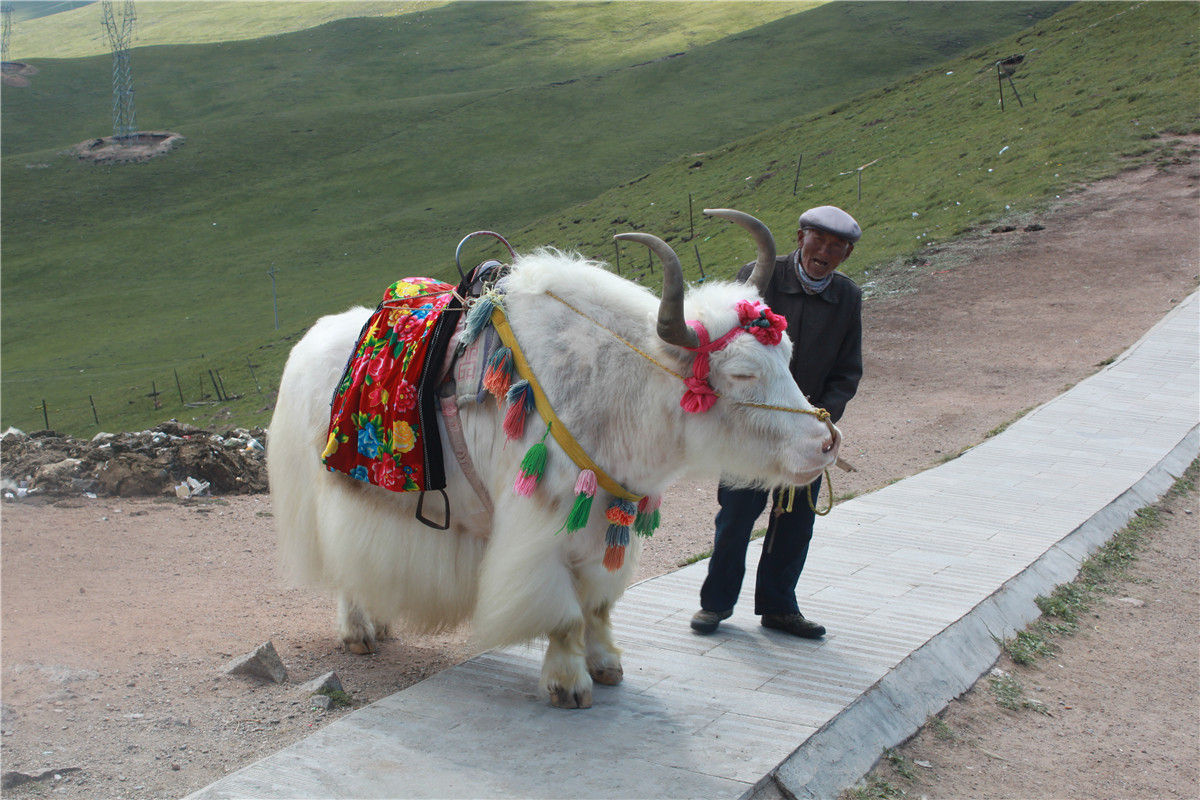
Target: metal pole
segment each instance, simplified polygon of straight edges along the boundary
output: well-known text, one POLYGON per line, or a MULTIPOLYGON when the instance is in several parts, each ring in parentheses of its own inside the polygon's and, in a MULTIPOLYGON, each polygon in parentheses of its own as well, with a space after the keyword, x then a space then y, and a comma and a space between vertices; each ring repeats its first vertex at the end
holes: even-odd
POLYGON ((264 396, 262 391, 261 386, 257 378, 252 364, 248 356, 247 357, 247 365, 250 371, 252 378, 255 382, 256 388, 260 396, 264 396))
POLYGON ((689 227, 690 229, 689 240, 694 239, 695 235, 694 230, 693 203, 693 198, 692 193, 689 193, 689 227))
POLYGON ((98 413, 95 405, 93 396, 89 394, 89 400, 93 413, 94 419, 96 424, 99 425, 98 413))
POLYGON ((800 174, 803 155, 802 152, 799 156, 797 166, 794 182, 793 189, 793 196, 796 196, 798 187, 798 182, 800 174))
POLYGON ((47 404, 44 398, 42 402, 42 406, 45 428, 47 430, 51 429, 48 422, 48 415, 47 404))
POLYGON ((1010 86, 1014 94, 1018 100, 1020 107, 1023 107, 1023 102, 1013 82, 1011 75, 1009 75, 1008 79, 1010 86))

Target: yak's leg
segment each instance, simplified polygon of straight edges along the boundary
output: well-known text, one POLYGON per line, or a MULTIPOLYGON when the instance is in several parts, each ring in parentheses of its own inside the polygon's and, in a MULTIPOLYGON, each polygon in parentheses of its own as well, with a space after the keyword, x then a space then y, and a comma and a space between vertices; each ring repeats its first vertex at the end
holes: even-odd
POLYGON ((585 634, 586 662, 589 674, 595 682, 605 685, 618 685, 624 677, 620 656, 620 650, 613 641, 609 605, 603 604, 589 611, 585 617, 585 634))
POLYGON ((589 708, 592 704, 592 680, 588 673, 584 656, 584 622, 581 620, 564 628, 557 629, 550 634, 542 671, 542 685, 548 692, 553 706, 566 709, 589 708))
POLYGON ((362 655, 374 653, 377 648, 377 639, 387 636, 387 624, 374 621, 354 600, 345 594, 339 594, 337 618, 339 634, 347 650, 352 653, 362 655))

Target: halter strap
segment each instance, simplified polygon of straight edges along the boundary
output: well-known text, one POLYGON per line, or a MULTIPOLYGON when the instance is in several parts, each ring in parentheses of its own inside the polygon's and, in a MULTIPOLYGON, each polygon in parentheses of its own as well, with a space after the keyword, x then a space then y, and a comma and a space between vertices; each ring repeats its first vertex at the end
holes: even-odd
POLYGON ((736 307, 740 322, 715 341, 710 341, 710 336, 701 322, 692 319, 686 323, 696 332, 699 342, 698 347, 684 347, 695 354, 692 376, 684 379, 686 389, 680 401, 681 406, 687 413, 702 413, 707 411, 716 403, 717 395, 708 379, 710 371, 710 354, 724 349, 735 336, 742 333, 750 333, 767 345, 778 344, 786 327, 786 321, 761 303, 740 300, 736 307))

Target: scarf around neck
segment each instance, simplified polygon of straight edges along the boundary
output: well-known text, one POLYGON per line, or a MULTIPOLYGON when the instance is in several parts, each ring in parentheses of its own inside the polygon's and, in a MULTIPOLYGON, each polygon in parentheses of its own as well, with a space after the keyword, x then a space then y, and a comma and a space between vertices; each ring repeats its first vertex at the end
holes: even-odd
POLYGON ((833 280, 833 272, 817 281, 813 278, 809 277, 809 273, 804 271, 804 265, 800 263, 800 251, 796 251, 796 276, 800 282, 800 287, 803 287, 806 294, 821 294, 833 280))
POLYGON ((833 273, 831 272, 820 280, 815 280, 808 275, 801 264, 800 259, 799 252, 796 253, 796 273, 805 292, 809 294, 818 294, 825 290, 832 281, 833 273))

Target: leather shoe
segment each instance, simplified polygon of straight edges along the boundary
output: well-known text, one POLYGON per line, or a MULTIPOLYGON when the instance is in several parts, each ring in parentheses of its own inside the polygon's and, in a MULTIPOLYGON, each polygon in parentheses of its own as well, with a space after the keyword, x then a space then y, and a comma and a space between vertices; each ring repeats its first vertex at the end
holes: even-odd
POLYGON ((800 612, 785 614, 762 614, 761 623, 764 627, 781 631, 801 638, 816 639, 823 637, 826 632, 825 627, 804 617, 800 612))
POLYGON ((693 615, 690 624, 691 628, 698 633, 706 635, 715 632, 718 627, 720 622, 728 618, 732 615, 732 610, 728 610, 723 612, 716 612, 702 609, 693 615))

